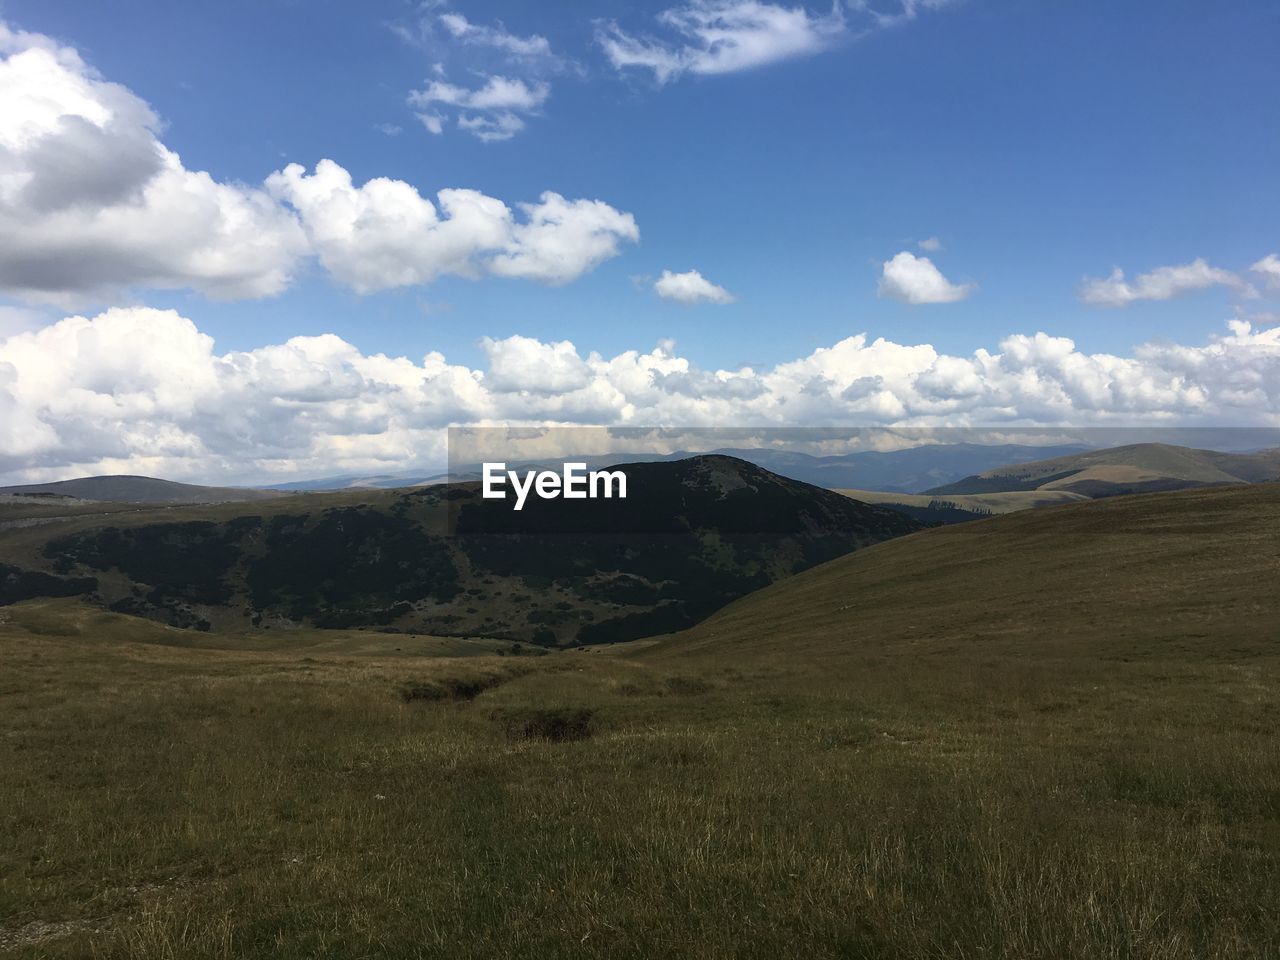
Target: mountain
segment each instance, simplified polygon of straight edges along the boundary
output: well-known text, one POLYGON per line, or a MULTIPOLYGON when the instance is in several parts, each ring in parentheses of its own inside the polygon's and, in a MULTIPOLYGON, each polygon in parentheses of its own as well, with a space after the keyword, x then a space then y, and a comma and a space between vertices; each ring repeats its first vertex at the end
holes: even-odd
POLYGON ((36 595, 84 594, 115 611, 149 617, 177 626, 222 630, 367 627, 399 632, 495 637, 549 645, 624 640, 688 627, 736 597, 847 552, 919 529, 919 524, 901 514, 790 480, 733 457, 705 456, 680 461, 623 465, 629 483, 626 500, 529 500, 519 513, 507 502, 482 499, 478 485, 433 486, 407 490, 304 494, 267 501, 76 519, 0 533, 8 602, 36 595))
POLYGON ((1280 481, 1280 449, 1249 453, 1227 453, 1162 444, 1146 443, 1084 452, 1050 459, 1006 465, 926 491, 933 496, 966 495, 1026 491, 1057 491, 1098 498, 1130 493, 1153 492, 1216 485, 1280 481))
POLYGON ((857 500, 889 507, 928 524, 963 522, 1016 511, 1064 504, 1089 499, 1082 494, 1063 490, 1025 490, 991 493, 938 495, 928 494, 913 494, 851 489, 844 489, 836 491, 857 500))
POLYGON ((263 500, 282 496, 280 492, 260 489, 229 487, 200 486, 141 476, 121 475, 107 475, 38 484, 0 487, 0 495, 28 496, 39 495, 108 502, 164 504, 191 503, 213 503, 263 500))
MULTIPOLYGON (((564 460, 580 461, 595 469, 627 462, 668 462, 703 455, 723 455, 745 460, 779 475, 829 489, 852 488, 880 491, 918 492, 941 483, 949 483, 990 468, 1093 449, 1082 444, 1054 445, 991 445, 972 443, 938 443, 891 451, 864 451, 839 455, 821 456, 768 448, 718 448, 708 452, 680 451, 668 454, 620 453, 564 456, 564 460)), ((391 489, 479 478, 481 467, 479 463, 455 464, 451 474, 440 472, 397 473, 371 476, 343 475, 275 484, 265 489, 311 491, 368 488, 391 489)), ((551 466, 537 461, 515 461, 509 467, 551 466)))
POLYGON ((781 475, 831 489, 858 489, 889 492, 916 493, 995 467, 1078 453, 1090 449, 1082 445, 1038 445, 954 443, 922 445, 894 451, 864 451, 842 455, 820 456, 764 449, 717 451, 750 461, 781 475))
POLYGON ((331 491, 349 489, 396 489, 445 482, 451 478, 445 473, 417 473, 382 474, 376 475, 340 475, 314 479, 289 481, 265 486, 261 489, 293 492, 310 491, 331 491))
POLYGON ((783 654, 797 662, 833 658, 876 664, 896 655, 913 662, 966 650, 1011 669, 1008 658, 1053 663, 1058 658, 1108 658, 1120 664, 1137 657, 1230 659, 1274 652, 1276 539, 1280 531, 1280 484, 1259 484, 1090 501, 996 517, 982 523, 946 526, 843 557, 741 599, 691 630, 663 640, 658 648, 679 657, 698 652, 748 661, 755 655, 783 654))

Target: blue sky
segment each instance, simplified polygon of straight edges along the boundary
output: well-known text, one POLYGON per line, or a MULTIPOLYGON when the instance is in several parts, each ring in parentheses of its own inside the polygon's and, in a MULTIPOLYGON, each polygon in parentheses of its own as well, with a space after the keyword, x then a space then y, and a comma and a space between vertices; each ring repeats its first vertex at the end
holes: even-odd
POLYGON ((256 0, 195 5, 143 1, 2 0, 0 16, 15 31, 73 50, 102 83, 118 84, 151 108, 158 121, 147 128, 189 170, 257 191, 273 172, 330 158, 359 186, 376 177, 399 179, 429 198, 446 188, 474 189, 513 208, 549 190, 633 216, 639 237, 574 268, 566 283, 447 271, 426 281, 354 291, 322 256, 297 251, 280 292, 236 292, 230 300, 203 281, 70 283, 67 291, 31 293, 21 276, 7 283, 8 332, 113 308, 171 308, 215 340, 218 355, 333 333, 368 357, 379 352, 416 361, 432 350, 471 370, 487 370, 493 352, 480 339, 569 340, 585 359, 592 350, 607 358, 670 340, 692 370, 766 370, 861 334, 969 358, 1012 335, 1070 338, 1080 354, 1131 358, 1153 343, 1199 346, 1227 333, 1226 321, 1248 317, 1255 332, 1271 328, 1280 277, 1252 268, 1280 249, 1280 6, 1269 2, 1168 2, 1157 5, 1078 0, 878 0, 873 12, 854 1, 830 7, 748 0, 424 3, 256 0), (772 57, 791 38, 765 31, 761 63, 735 70, 678 23, 732 30, 744 8, 749 15, 800 17, 812 34, 789 56, 772 57), (653 283, 665 272, 697 271, 734 301, 686 304, 658 296, 653 283), (457 106, 495 76, 520 85, 531 104, 509 111, 457 106), (489 124, 510 111, 524 126, 505 140, 481 140, 458 120, 489 124), (886 285, 887 262, 902 254, 914 272, 886 285), (1122 268, 1130 287, 1084 288, 1122 268), (635 61, 679 63, 668 76, 635 61), (905 286, 937 282, 912 303, 905 286), (610 50, 609 39, 632 50, 632 63, 610 50))
MULTIPOLYGON (((295 289, 274 300, 213 304, 196 295, 149 296, 147 303, 178 306, 227 348, 248 348, 299 333, 336 332, 366 350, 416 354, 435 348, 463 362, 475 361, 475 330, 563 339, 607 354, 669 336, 706 366, 775 362, 858 331, 965 352, 1030 327, 1073 337, 1084 350, 1124 351, 1146 338, 1200 339, 1233 312, 1223 289, 1116 312, 1085 306, 1075 296, 1081 278, 1121 266, 1131 273, 1202 258, 1239 270, 1279 244, 1280 192, 1275 185, 1280 133, 1271 92, 1280 87, 1280 7, 1264 2, 1136 4, 965 0, 859 39, 840 39, 829 51, 730 75, 687 77, 660 87, 641 70, 620 77, 593 41, 593 25, 579 4, 462 2, 456 8, 475 24, 502 23, 513 35, 541 35, 583 74, 551 75, 552 92, 539 116, 512 140, 488 144, 453 129, 432 137, 404 101, 444 61, 456 77, 508 66, 486 53, 455 44, 441 31, 416 48, 392 32, 442 11, 402 2, 112 3, 5 0, 4 15, 13 24, 70 42, 105 75, 150 102, 166 123, 163 140, 192 168, 255 183, 286 162, 333 158, 361 181, 376 176, 401 177, 424 191, 465 185, 508 200, 535 199, 543 189, 606 201, 637 216, 642 242, 566 287, 446 278, 430 286, 357 297, 314 272, 295 289), (933 235, 945 245, 933 259, 948 277, 975 281, 981 289, 963 303, 917 308, 876 297, 879 262, 933 235), (733 308, 688 308, 659 301, 628 278, 693 268, 739 296, 733 308), (397 137, 375 131, 382 122, 402 127, 397 137)), ((590 11, 643 31, 665 4, 599 2, 590 11)))

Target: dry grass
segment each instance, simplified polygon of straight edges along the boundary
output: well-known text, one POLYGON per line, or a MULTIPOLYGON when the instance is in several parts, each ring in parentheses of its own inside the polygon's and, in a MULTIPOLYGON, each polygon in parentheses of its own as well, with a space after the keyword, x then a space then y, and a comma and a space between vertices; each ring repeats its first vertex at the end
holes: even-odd
POLYGON ((127 640, 120 619, 73 637, 0 623, 0 940, 14 957, 187 958, 417 957, 762 958, 1266 958, 1280 954, 1280 779, 1280 659, 1275 642, 1276 490, 1243 495, 1227 491, 1071 507, 936 530, 838 561, 739 603, 689 635, 612 657, 572 651, 536 658, 414 659, 185 648, 127 640), (413 684, 479 689, 472 698, 403 699, 413 684), (583 720, 589 737, 540 736, 557 718, 583 720))

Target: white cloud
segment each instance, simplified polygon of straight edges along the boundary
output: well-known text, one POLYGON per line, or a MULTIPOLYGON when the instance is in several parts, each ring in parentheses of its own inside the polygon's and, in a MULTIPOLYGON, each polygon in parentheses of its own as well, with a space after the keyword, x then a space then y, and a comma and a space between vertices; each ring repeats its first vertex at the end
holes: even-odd
POLYGON ((928 257, 918 257, 906 251, 902 251, 882 265, 882 275, 878 288, 878 295, 899 300, 912 305, 949 303, 965 299, 977 288, 973 283, 953 284, 943 275, 928 257))
POLYGON ((404 181, 376 178, 357 188, 345 168, 325 159, 309 175, 301 165, 292 164, 266 181, 271 193, 297 210, 311 246, 324 266, 336 279, 361 293, 427 283, 446 273, 474 278, 485 273, 557 284, 571 281, 617 253, 621 242, 638 240, 639 233, 633 217, 597 200, 567 200, 556 193, 544 193, 537 204, 521 204, 522 221, 501 201, 473 190, 449 189, 437 192, 438 206, 404 181))
POLYGON ((1143 425, 1280 426, 1280 328, 1261 329, 1233 320, 1226 334, 1202 345, 1145 344, 1128 357, 1081 353, 1070 339, 1040 334, 1007 336, 994 350, 980 349, 968 356, 940 354, 933 346, 854 336, 767 369, 703 370, 666 342, 651 350, 627 350, 611 358, 581 352, 570 342, 546 343, 527 337, 482 340, 487 367, 472 370, 433 352, 419 359, 364 354, 335 335, 300 337, 252 350, 218 353, 212 339, 175 312, 126 307, 89 318, 75 317, 0 341, 0 476, 11 482, 107 472, 127 472, 216 481, 403 469, 444 459, 444 427, 450 424, 544 423, 665 426, 894 425, 898 426, 1143 425))
POLYGON ((664 270, 661 276, 653 285, 654 291, 661 297, 689 305, 704 302, 722 304, 734 303, 736 299, 728 290, 705 279, 698 270, 692 270, 682 273, 674 273, 669 270, 664 270))
POLYGON ((949 5, 955 0, 900 0, 896 8, 891 5, 886 10, 883 3, 874 3, 870 0, 846 0, 847 6, 851 12, 861 14, 874 26, 883 28, 914 20, 922 10, 935 10, 949 5))
POLYGON ((615 69, 641 68, 651 71, 660 85, 687 73, 708 75, 731 73, 822 52, 843 38, 856 37, 915 18, 921 10, 942 8, 953 0, 891 0, 874 6, 867 0, 836 0, 827 11, 811 11, 803 6, 789 6, 764 0, 692 0, 659 13, 657 23, 668 35, 663 38, 631 33, 612 21, 598 26, 596 40, 615 69))
POLYGON ((443 134, 446 117, 438 113, 426 112, 417 112, 416 115, 419 120, 430 133, 434 135, 439 135, 443 134))
POLYGON ((393 137, 398 135, 403 132, 402 128, 398 125, 387 122, 375 124, 374 129, 384 135, 393 137))
POLYGON ((510 139, 525 128, 526 124, 524 120, 510 112, 501 112, 490 115, 473 115, 461 114, 458 118, 459 128, 474 135, 483 142, 498 142, 510 139))
POLYGON ((487 356, 489 367, 482 380, 484 386, 498 393, 526 392, 547 396, 571 392, 588 386, 592 378, 591 370, 570 341, 543 343, 535 339, 517 335, 503 340, 482 337, 481 345, 487 356))
POLYGON ((1250 270, 1259 275, 1269 288, 1280 288, 1280 255, 1272 253, 1250 266, 1250 270))
POLYGON ((464 43, 495 48, 515 57, 526 58, 553 58, 549 42, 545 37, 538 35, 523 37, 507 32, 503 26, 489 27, 472 23, 463 15, 453 11, 439 15, 439 20, 452 37, 464 43))
POLYGON ((1160 267, 1127 281, 1124 271, 1117 266, 1108 278, 1086 278, 1081 285, 1079 295, 1082 301, 1093 306, 1122 307, 1137 301, 1163 301, 1215 286, 1225 286, 1246 294, 1250 292, 1249 285, 1233 272, 1210 266, 1202 257, 1187 264, 1160 267))
POLYGON ((442 133, 445 118, 434 107, 443 105, 472 113, 459 112, 458 126, 487 142, 508 140, 526 126, 518 114, 534 114, 550 96, 550 85, 543 80, 529 84, 522 80, 495 75, 487 77, 481 87, 469 89, 440 80, 432 81, 424 89, 412 91, 407 99, 410 105, 421 110, 417 115, 433 134, 442 133))
POLYGON ((209 174, 187 169, 179 157, 156 138, 160 123, 149 107, 124 87, 106 81, 74 51, 39 35, 19 33, 0 23, 0 246, 0 291, 34 300, 62 301, 106 294, 125 287, 193 288, 215 297, 270 296, 285 288, 306 244, 296 221, 257 188, 215 181, 209 174))
MULTIPOLYGON (((442 274, 516 276, 564 284, 617 253, 621 243, 639 238, 634 218, 597 200, 571 200, 546 192, 537 204, 520 204, 520 219, 500 200, 466 188, 439 190, 434 204, 406 182, 378 177, 357 188, 340 164, 322 160, 311 177, 296 163, 268 177, 263 187, 218 182, 207 173, 191 171, 156 138, 160 123, 148 106, 124 87, 105 81, 73 51, 39 35, 16 33, 0 23, 0 295, 57 303, 89 301, 119 294, 124 288, 190 288, 216 298, 270 297, 288 286, 301 261, 315 255, 335 279, 363 292, 429 282, 442 274)), ((523 122, 502 107, 531 109, 546 98, 547 86, 494 77, 472 92, 434 83, 423 104, 442 103, 488 112, 460 119, 479 136, 491 139, 506 137, 523 122)), ((444 118, 429 109, 420 116, 426 128, 441 131, 444 118)))
POLYGON ((619 243, 639 241, 639 230, 633 217, 597 200, 569 200, 553 192, 543 192, 538 204, 519 204, 525 219, 513 225, 505 247, 486 262, 486 270, 497 276, 518 277, 556 284, 568 282, 618 254, 619 243))
POLYGON ((433 81, 424 89, 410 92, 409 103, 416 107, 428 107, 436 103, 474 110, 510 110, 529 111, 535 109, 545 102, 550 92, 549 85, 544 82, 535 83, 531 86, 519 79, 513 79, 501 76, 489 76, 481 87, 474 89, 463 88, 443 81, 433 81))
POLYGON ((697 0, 659 13, 658 22, 680 37, 673 43, 633 36, 614 24, 602 25, 596 38, 615 68, 639 67, 651 70, 660 84, 686 72, 698 74, 719 74, 740 71, 823 50, 846 30, 845 20, 838 6, 826 14, 814 15, 802 7, 787 7, 757 0, 697 0))
POLYGON ((918 242, 918 247, 926 252, 935 253, 939 252, 943 250, 943 245, 938 237, 933 236, 918 242))

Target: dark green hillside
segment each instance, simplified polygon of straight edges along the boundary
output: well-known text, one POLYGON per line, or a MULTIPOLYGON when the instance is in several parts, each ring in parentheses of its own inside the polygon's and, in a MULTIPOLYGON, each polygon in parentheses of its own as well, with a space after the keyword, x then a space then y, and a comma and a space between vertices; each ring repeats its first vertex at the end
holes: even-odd
POLYGON ((161 513, 85 518, 0 533, 0 556, 62 578, 49 586, 65 592, 71 582, 114 611, 144 616, 179 627, 220 630, 366 627, 415 634, 486 636, 545 645, 614 642, 686 628, 738 596, 853 550, 918 529, 918 524, 900 514, 783 478, 734 458, 711 456, 675 462, 628 465, 629 493, 627 500, 532 500, 517 514, 508 503, 482 500, 475 485, 290 498, 266 503, 168 509, 161 513))

